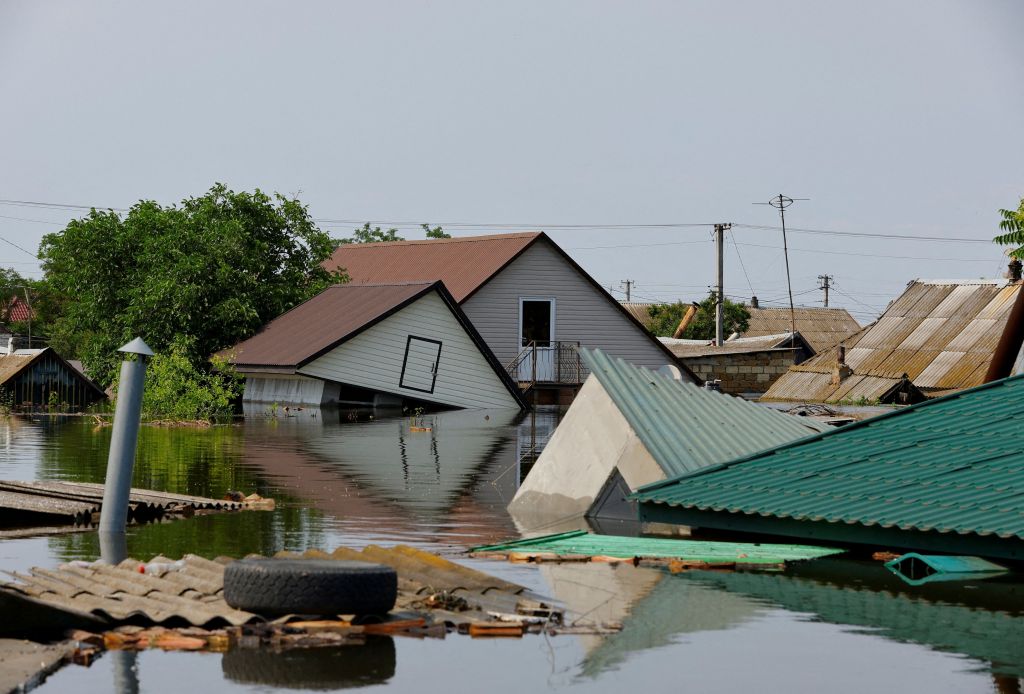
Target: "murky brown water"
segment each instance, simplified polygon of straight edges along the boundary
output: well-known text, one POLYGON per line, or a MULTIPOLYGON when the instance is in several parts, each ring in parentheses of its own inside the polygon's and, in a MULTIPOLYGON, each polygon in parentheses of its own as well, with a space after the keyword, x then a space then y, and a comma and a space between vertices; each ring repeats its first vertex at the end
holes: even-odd
MULTIPOLYGON (((107 654, 90 669, 66 668, 49 679, 40 692, 180 692, 186 688, 222 691, 275 691, 284 684, 320 689, 359 686, 421 692, 519 692, 549 689, 834 692, 973 692, 1018 691, 1016 678, 1024 672, 1024 585, 1013 579, 966 584, 952 583, 910 588, 876 564, 831 560, 798 565, 784 573, 730 573, 670 575, 654 568, 579 564, 527 566, 495 562, 469 562, 563 601, 573 613, 625 625, 618 635, 487 641, 451 636, 444 640, 395 639, 375 642, 370 648, 323 652, 307 662, 270 655, 259 668, 215 655, 158 653, 107 654)), ((556 412, 541 412, 536 420, 505 412, 453 412, 428 416, 431 432, 410 432, 407 419, 350 420, 301 411, 294 417, 252 419, 243 424, 205 429, 143 429, 134 485, 205 496, 221 496, 228 488, 276 498, 277 512, 215 515, 130 529, 127 547, 133 556, 192 553, 211 556, 403 542, 449 552, 518 535, 517 526, 504 510, 524 469, 557 422, 556 412)), ((81 419, 55 420, 0 419, 0 478, 102 481, 110 430, 81 419)), ((0 567, 7 571, 98 556, 96 534, 89 533, 0 541, 0 567)))

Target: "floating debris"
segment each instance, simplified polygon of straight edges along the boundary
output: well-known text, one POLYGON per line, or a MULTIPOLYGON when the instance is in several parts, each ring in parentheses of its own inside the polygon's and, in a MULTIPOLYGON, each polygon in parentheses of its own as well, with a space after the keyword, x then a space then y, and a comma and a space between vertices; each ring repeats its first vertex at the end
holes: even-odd
POLYGON ((911 552, 888 561, 883 565, 910 585, 921 585, 925 583, 940 581, 961 581, 983 579, 1007 573, 1007 568, 979 557, 969 556, 926 555, 911 552))
POLYGON ((668 564, 671 571, 682 571, 697 568, 781 568, 786 562, 806 560, 843 553, 841 549, 801 545, 701 541, 676 539, 614 536, 593 534, 586 531, 573 531, 557 534, 530 538, 470 549, 471 556, 532 562, 555 561, 594 561, 668 564))

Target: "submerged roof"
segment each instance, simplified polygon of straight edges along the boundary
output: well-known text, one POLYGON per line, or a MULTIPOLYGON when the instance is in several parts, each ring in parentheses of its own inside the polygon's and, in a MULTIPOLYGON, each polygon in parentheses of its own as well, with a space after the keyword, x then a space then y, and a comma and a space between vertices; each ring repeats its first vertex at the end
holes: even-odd
POLYGON ((763 399, 826 402, 864 398, 870 400, 878 399, 906 375, 919 390, 938 392, 964 389, 983 383, 996 347, 1004 330, 1021 285, 1001 280, 918 280, 911 283, 900 297, 891 304, 879 319, 845 341, 845 361, 854 373, 833 386, 831 372, 837 360, 837 346, 793 368, 777 380, 765 394, 763 399))
POLYGON ((1024 376, 1017 376, 882 415, 691 474, 643 488, 636 495, 641 502, 674 506, 706 513, 708 527, 715 527, 714 515, 754 515, 761 524, 768 519, 789 519, 841 527, 851 525, 969 535, 1024 539, 1024 437, 1020 437, 1020 424, 1024 417, 1024 376))
POLYGON ((666 377, 610 356, 599 350, 582 349, 581 353, 587 365, 654 459, 669 477, 692 471, 823 431, 828 426, 810 419, 792 416, 745 400, 666 377))
MULTIPOLYGON (((859 330, 860 326, 857 322, 845 309, 817 307, 797 307, 794 309, 796 329, 817 352, 830 348, 859 330)), ((750 316, 747 330, 742 333, 741 337, 760 337, 790 332, 792 328, 790 308, 762 307, 755 308, 747 306, 750 316)))
POLYGON ((23 349, 17 350, 12 354, 0 355, 0 385, 5 384, 15 378, 27 369, 34 363, 45 356, 50 356, 66 366, 68 373, 83 383, 89 388, 97 393, 100 397, 104 396, 103 390, 79 369, 75 367, 65 360, 53 349, 49 347, 38 349, 23 349))
POLYGON ((236 365, 259 366, 299 366, 365 329, 434 288, 435 282, 381 285, 335 285, 295 307, 271 321, 250 338, 221 353, 236 365))
POLYGON ((539 238, 545 236, 540 232, 527 232, 424 240, 340 245, 323 265, 327 270, 344 269, 353 285, 419 281, 442 281, 460 304, 539 238))
MULTIPOLYGON (((776 350, 793 350, 790 333, 786 333, 756 337, 741 337, 728 339, 719 347, 714 345, 713 341, 659 337, 660 341, 664 344, 680 359, 730 354, 744 354, 776 350)), ((798 331, 795 335, 796 348, 804 347, 813 355, 814 349, 798 331)))

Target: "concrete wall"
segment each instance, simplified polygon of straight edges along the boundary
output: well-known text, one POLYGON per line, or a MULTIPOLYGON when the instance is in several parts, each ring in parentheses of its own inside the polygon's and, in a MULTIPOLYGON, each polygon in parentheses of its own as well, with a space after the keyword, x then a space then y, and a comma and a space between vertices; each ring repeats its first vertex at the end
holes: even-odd
POLYGON ((754 393, 764 393, 782 374, 786 373, 795 362, 793 353, 786 351, 766 351, 741 354, 725 354, 682 358, 681 361, 687 366, 703 381, 721 379, 722 391, 731 394, 754 393))
POLYGON ((299 369, 300 373, 331 381, 449 406, 468 408, 519 408, 518 404, 506 388, 503 382, 452 312, 436 292, 431 292, 331 351, 299 369), (409 335, 442 342, 433 394, 403 387, 401 378, 407 343, 409 335))
POLYGON ((508 507, 518 526, 527 529, 541 526, 548 521, 583 516, 593 503, 616 466, 631 489, 663 479, 664 474, 596 378, 592 374, 587 379, 573 403, 508 507))
POLYGON ((533 245, 465 302, 461 306, 502 364, 509 364, 523 349, 519 343, 519 297, 555 298, 555 341, 581 342, 583 347, 603 349, 608 353, 639 365, 655 369, 672 361, 643 330, 626 317, 615 301, 611 300, 596 289, 546 242, 541 241, 533 245))

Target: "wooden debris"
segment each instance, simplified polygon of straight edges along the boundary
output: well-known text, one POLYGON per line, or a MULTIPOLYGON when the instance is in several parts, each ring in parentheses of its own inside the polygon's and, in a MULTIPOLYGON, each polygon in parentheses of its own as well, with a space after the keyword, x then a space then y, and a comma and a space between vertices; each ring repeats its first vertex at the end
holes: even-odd
POLYGON ((525 630, 523 624, 499 623, 476 623, 469 625, 468 632, 471 637, 522 637, 525 630))
POLYGON ((876 561, 887 562, 899 558, 903 554, 887 551, 877 551, 873 553, 871 558, 876 561))

